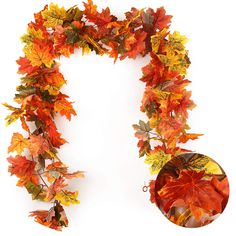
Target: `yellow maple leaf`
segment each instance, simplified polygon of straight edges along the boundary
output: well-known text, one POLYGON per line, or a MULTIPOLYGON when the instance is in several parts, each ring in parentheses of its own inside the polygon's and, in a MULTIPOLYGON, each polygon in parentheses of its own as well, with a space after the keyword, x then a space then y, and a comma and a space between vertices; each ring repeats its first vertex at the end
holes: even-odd
POLYGON ((150 173, 153 174, 158 174, 162 168, 171 158, 172 157, 171 154, 166 154, 164 151, 160 150, 158 151, 153 151, 149 154, 147 155, 145 160, 144 162, 151 165, 150 168, 150 173))
POLYGON ((177 71, 182 75, 186 75, 188 66, 189 66, 190 62, 188 58, 187 54, 179 54, 167 53, 167 55, 165 55, 159 54, 158 56, 161 62, 167 66, 169 67, 169 71, 177 71))
POLYGON ((51 49, 50 46, 45 43, 40 44, 38 43, 31 43, 25 47, 24 50, 23 50, 26 56, 30 61, 33 67, 34 66, 39 66, 44 65, 49 68, 51 68, 54 62, 53 57, 54 56, 50 53, 51 49))
POLYGON ((158 32, 154 35, 151 36, 152 51, 155 53, 158 53, 158 51, 160 44, 161 40, 162 40, 166 37, 167 33, 167 29, 165 27, 163 30, 158 32))
POLYGON ((21 41, 24 43, 29 43, 33 41, 35 39, 43 39, 44 37, 43 38, 43 33, 41 29, 37 29, 37 30, 33 27, 28 27, 27 32, 27 33, 22 36, 21 37, 21 41))
POLYGON ((58 192, 55 197, 56 200, 60 201, 60 203, 66 206, 68 206, 72 204, 78 204, 81 202, 77 199, 78 195, 78 191, 74 192, 70 192, 66 190, 64 190, 59 192, 58 192))
POLYGON ((50 3, 49 9, 44 10, 42 13, 43 18, 47 20, 44 22, 44 26, 50 28, 50 27, 54 27, 58 25, 62 25, 65 19, 66 19, 67 13, 64 7, 59 8, 57 4, 50 3))
POLYGON ((173 34, 169 34, 169 40, 178 43, 176 42, 183 44, 183 45, 187 43, 188 41, 187 37, 183 35, 181 35, 178 31, 174 31, 174 32, 173 34))
POLYGON ((221 168, 220 167, 217 163, 210 159, 208 163, 205 165, 204 169, 207 174, 215 175, 219 174, 219 175, 223 173, 221 168))
POLYGON ((82 49, 82 55, 88 54, 92 51, 91 50, 86 40, 80 40, 78 43, 78 47, 82 49))
POLYGON ((29 144, 28 140, 23 137, 24 136, 18 133, 14 133, 11 140, 11 144, 8 148, 8 153, 16 151, 19 156, 22 152, 23 152, 25 148, 27 148, 29 144))
POLYGON ((20 109, 22 108, 16 108, 6 103, 3 103, 4 106, 8 108, 8 110, 12 111, 12 113, 10 115, 6 116, 5 121, 6 119, 6 126, 10 125, 11 124, 20 118, 25 114, 25 111, 23 110, 20 109))

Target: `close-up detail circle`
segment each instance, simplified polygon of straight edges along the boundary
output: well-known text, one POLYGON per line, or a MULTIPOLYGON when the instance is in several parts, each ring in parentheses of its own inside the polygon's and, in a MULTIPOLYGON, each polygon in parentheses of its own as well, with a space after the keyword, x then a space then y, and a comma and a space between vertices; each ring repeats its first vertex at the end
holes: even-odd
POLYGON ((180 226, 192 228, 195 227, 200 227, 208 224, 214 221, 224 210, 227 204, 229 196, 229 186, 228 179, 222 167, 211 158, 201 154, 195 153, 187 153, 178 156, 166 163, 157 177, 156 181, 150 182, 151 201, 156 204, 163 214, 172 222, 180 226))

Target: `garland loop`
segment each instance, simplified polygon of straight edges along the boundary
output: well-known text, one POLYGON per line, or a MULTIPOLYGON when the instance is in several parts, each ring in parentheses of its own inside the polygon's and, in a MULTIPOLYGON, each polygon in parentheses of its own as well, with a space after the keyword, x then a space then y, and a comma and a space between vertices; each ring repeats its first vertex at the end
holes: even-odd
POLYGON ((66 189, 69 179, 85 177, 83 171, 68 172, 68 167, 58 158, 58 149, 67 142, 58 131, 54 119, 56 113, 69 119, 77 114, 67 96, 60 91, 66 80, 60 72, 57 59, 62 56, 69 57, 77 49, 81 49, 83 55, 92 51, 99 55, 108 54, 116 63, 117 59, 133 58, 149 54, 151 58, 150 62, 142 69, 143 74, 141 79, 146 85, 141 107, 141 111, 147 114, 148 122, 139 121, 139 124, 133 126, 136 131, 135 135, 139 140, 138 144, 140 157, 145 156, 145 162, 150 165, 150 174, 158 174, 161 169, 171 158, 190 151, 182 148, 177 144, 198 138, 200 134, 188 133, 190 128, 187 123, 188 111, 196 106, 191 99, 191 92, 186 90, 189 80, 185 78, 190 62, 185 45, 188 39, 176 31, 171 33, 169 29, 172 16, 167 15, 163 7, 159 8, 155 11, 151 8, 139 10, 135 8, 125 14, 125 20, 119 20, 111 14, 109 8, 98 11, 92 0, 84 4, 84 10, 74 6, 67 10, 52 3, 34 16, 34 21, 28 24, 27 32, 20 38, 24 44, 23 51, 25 55, 17 60, 19 67, 18 73, 22 75, 14 100, 18 103, 19 107, 3 104, 12 112, 6 119, 8 125, 19 119, 25 134, 14 133, 7 152, 17 154, 8 158, 10 164, 9 172, 19 178, 17 185, 25 188, 32 195, 32 199, 54 203, 50 210, 36 210, 29 214, 39 223, 56 230, 61 230, 63 226, 68 226, 68 221, 63 206, 79 203, 78 196, 78 191, 70 191, 66 189))

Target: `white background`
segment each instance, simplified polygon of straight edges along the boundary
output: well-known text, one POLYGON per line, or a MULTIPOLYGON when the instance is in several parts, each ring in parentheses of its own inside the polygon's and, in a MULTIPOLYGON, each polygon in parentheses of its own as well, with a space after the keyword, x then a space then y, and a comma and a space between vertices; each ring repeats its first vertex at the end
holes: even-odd
MULTIPOLYGON (((34 223, 32 218, 28 218, 28 212, 32 210, 50 208, 44 203, 32 202, 29 194, 25 190, 15 186, 16 178, 10 177, 7 171, 7 149, 13 132, 22 130, 18 121, 7 129, 4 124, 4 118, 8 113, 4 107, 0 106, 0 185, 1 189, 0 200, 0 235, 23 235, 27 236, 56 235, 84 236, 95 235, 111 236, 130 235, 168 235, 183 236, 222 235, 226 232, 235 232, 236 187, 235 126, 235 87, 236 83, 235 70, 236 39, 235 26, 236 21, 234 0, 200 0, 196 1, 182 0, 177 1, 145 0, 113 0, 109 1, 101 0, 96 0, 96 4, 101 8, 109 5, 112 13, 122 18, 124 13, 134 6, 138 8, 147 7, 155 8, 164 5, 168 14, 174 15, 171 30, 178 30, 189 38, 188 47, 192 64, 189 70, 188 78, 193 81, 190 88, 193 92, 193 98, 198 106, 191 113, 189 121, 193 132, 204 133, 202 138, 187 145, 190 149, 211 156, 222 165, 229 177, 231 192, 230 198, 227 208, 220 218, 208 226, 196 229, 188 229, 176 226, 163 217, 158 208, 149 202, 149 193, 143 193, 142 188, 144 181, 148 182, 150 178, 148 168, 138 156, 137 141, 132 128, 132 124, 145 117, 139 110, 144 85, 138 80, 141 76, 141 67, 148 62, 150 58, 139 58, 135 61, 127 59, 114 65, 112 60, 106 56, 100 57, 93 54, 83 57, 78 52, 69 59, 61 59, 61 69, 69 83, 63 90, 69 94, 79 115, 68 122, 63 118, 58 120, 59 129, 69 142, 60 150, 60 157, 70 166, 72 171, 79 169, 86 171, 86 179, 72 182, 72 187, 79 187, 81 204, 66 209, 71 224, 60 233, 34 223)), ((48 1, 34 1, 30 0, 12 1, 1 1, 1 35, 0 40, 1 68, 0 102, 12 102, 16 86, 19 84, 19 77, 16 73, 17 67, 15 61, 22 53, 19 38, 26 30, 27 23, 32 20, 34 12, 41 10, 48 1)), ((66 7, 70 7, 77 3, 82 8, 82 2, 78 0, 54 1, 66 7)))

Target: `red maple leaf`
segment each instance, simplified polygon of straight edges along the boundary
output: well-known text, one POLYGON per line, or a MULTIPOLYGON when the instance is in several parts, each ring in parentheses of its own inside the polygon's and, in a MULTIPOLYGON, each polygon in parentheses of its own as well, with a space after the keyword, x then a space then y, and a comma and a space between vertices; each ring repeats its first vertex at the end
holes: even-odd
POLYGON ((20 179, 17 184, 19 186, 23 186, 27 181, 31 180, 34 184, 38 184, 38 177, 37 179, 35 175, 33 175, 35 168, 36 162, 34 161, 28 160, 25 156, 21 156, 17 155, 16 157, 11 157, 7 158, 8 162, 11 164, 8 169, 8 171, 12 174, 10 175, 15 175, 20 179))
POLYGON ((86 18, 89 22, 93 22, 95 24, 99 26, 103 26, 111 22, 112 21, 116 20, 117 18, 110 14, 110 9, 107 7, 106 9, 102 9, 102 11, 100 14, 97 10, 97 7, 93 2, 92 0, 88 0, 88 3, 83 3, 85 8, 84 13, 86 17, 86 18))
POLYGON ((162 30, 163 28, 167 28, 171 22, 171 20, 172 16, 170 15, 166 15, 166 11, 165 11, 164 7, 161 7, 156 10, 155 14, 153 14, 154 18, 154 26, 155 30, 157 29, 162 30))
POLYGON ((61 137, 61 133, 59 133, 55 124, 52 120, 47 120, 46 125, 46 132, 47 132, 52 145, 57 148, 58 148, 62 145, 66 143, 66 140, 62 138, 61 137))

